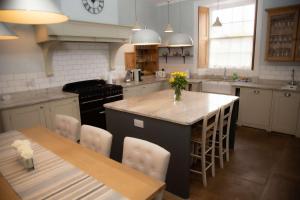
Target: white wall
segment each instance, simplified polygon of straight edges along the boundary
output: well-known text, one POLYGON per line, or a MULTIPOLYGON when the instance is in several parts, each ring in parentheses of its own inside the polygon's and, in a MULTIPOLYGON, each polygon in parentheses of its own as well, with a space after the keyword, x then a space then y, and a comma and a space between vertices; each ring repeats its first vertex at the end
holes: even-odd
MULTIPOLYGON (((39 89, 60 86, 64 85, 65 83, 83 80, 99 78, 105 78, 109 72, 109 44, 95 43, 64 43, 58 47, 54 53, 53 60, 54 76, 50 77, 46 77, 45 73, 41 69, 39 65, 36 69, 28 70, 31 68, 26 65, 18 64, 16 67, 20 69, 8 70, 6 68, 6 73, 0 73, 0 94, 7 93, 30 90, 35 89, 39 89)), ((25 61, 26 55, 24 55, 24 62, 28 62, 33 57, 27 56, 27 61, 25 61)), ((18 55, 13 59, 18 60, 18 55)), ((1 66, 3 67, 1 59, 1 66)))
POLYGON ((118 24, 118 0, 105 0, 104 3, 104 8, 102 12, 98 14, 92 14, 85 10, 84 6, 83 8, 82 0, 55 0, 60 3, 62 11, 68 16, 69 16, 71 20, 86 21, 99 23, 114 24, 118 24))
MULTIPOLYGON (((148 29, 152 29, 157 30, 159 29, 157 27, 160 23, 157 18, 157 7, 153 1, 149 0, 137 0, 137 14, 138 20, 141 26, 147 26, 148 29)), ((135 9, 134 0, 119 0, 118 4, 119 16, 119 24, 122 25, 134 25, 135 21, 135 9)))
POLYGON ((16 40, 6 41, 0 41, 0 75, 7 74, 17 73, 32 72, 41 72, 42 70, 41 66, 43 65, 43 56, 40 47, 36 44, 35 40, 34 33, 32 26, 22 25, 11 25, 10 28, 14 30, 19 37, 20 38, 16 40))

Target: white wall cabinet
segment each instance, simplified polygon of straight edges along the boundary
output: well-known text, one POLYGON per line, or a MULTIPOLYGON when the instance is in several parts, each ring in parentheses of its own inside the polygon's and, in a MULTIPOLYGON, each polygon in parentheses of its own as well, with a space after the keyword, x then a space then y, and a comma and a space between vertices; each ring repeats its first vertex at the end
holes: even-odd
POLYGON ((284 91, 274 91, 273 94, 273 105, 272 109, 271 126, 271 130, 277 132, 295 135, 296 134, 298 119, 299 104, 300 100, 300 95, 299 93, 284 91))
POLYGON ((240 99, 239 120, 239 124, 242 125, 268 130, 269 130, 270 124, 271 109, 272 101, 272 90, 259 89, 251 88, 241 88, 240 91, 240 99))
POLYGON ((147 84, 136 86, 129 87, 125 88, 123 88, 123 91, 124 99, 135 96, 139 96, 146 95, 150 93, 162 90, 167 89, 169 88, 169 84, 167 82, 163 81, 164 82, 158 82, 147 84))
POLYGON ((37 104, 15 108, 3 110, 1 111, 1 115, 2 123, 4 131, 14 130, 18 130, 32 127, 40 125, 48 128, 53 129, 55 114, 63 114, 71 116, 76 118, 80 120, 80 113, 78 101, 78 97, 73 97, 75 98, 71 98, 60 100, 52 101, 45 103, 37 104))

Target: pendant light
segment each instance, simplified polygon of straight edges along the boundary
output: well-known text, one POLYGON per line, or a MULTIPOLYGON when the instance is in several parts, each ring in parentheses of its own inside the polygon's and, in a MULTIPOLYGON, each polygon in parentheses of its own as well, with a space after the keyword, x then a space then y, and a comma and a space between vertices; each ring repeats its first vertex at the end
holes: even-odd
POLYGON ((172 27, 170 23, 170 10, 169 12, 170 6, 170 0, 168 0, 168 23, 165 28, 164 32, 168 33, 173 32, 174 32, 172 27))
POLYGON ((193 42, 192 38, 188 34, 182 33, 177 33, 173 34, 173 35, 169 37, 167 44, 167 46, 174 47, 186 47, 193 46, 193 42))
POLYGON ((139 45, 160 45, 161 43, 161 39, 159 35, 159 34, 152 30, 148 29, 142 29, 144 30, 137 31, 133 33, 131 40, 131 44, 138 46, 139 45))
POLYGON ((0 23, 0 40, 9 40, 18 39, 17 35, 11 30, 3 23, 0 23))
POLYGON ((53 1, 54 0, 0 0, 0 21, 5 22, 21 24, 46 24, 59 23, 67 21, 68 17, 64 15, 61 11, 53 1))
MULTIPOLYGON (((168 38, 167 42, 167 46, 174 47, 186 47, 193 46, 193 40, 190 35, 189 35, 185 33, 174 33, 168 38)), ((181 18, 181 3, 180 5, 180 20, 181 18)), ((181 22, 180 24, 180 32, 181 30, 181 22)))
MULTIPOLYGON (((217 15, 216 20, 213 24, 212 26, 215 27, 221 27, 222 25, 222 24, 218 16, 217 15)), ((217 10, 219 10, 219 0, 217 2, 217 10)))
POLYGON ((135 1, 135 24, 132 29, 132 31, 138 31, 142 30, 142 29, 139 23, 138 24, 137 11, 137 5, 136 0, 135 1))

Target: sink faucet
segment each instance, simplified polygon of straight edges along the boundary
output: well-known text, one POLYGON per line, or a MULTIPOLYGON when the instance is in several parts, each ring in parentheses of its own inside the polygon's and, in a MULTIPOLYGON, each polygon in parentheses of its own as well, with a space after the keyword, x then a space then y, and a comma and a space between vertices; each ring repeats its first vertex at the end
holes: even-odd
POLYGON ((292 69, 291 79, 293 79, 288 83, 291 85, 296 85, 295 76, 295 71, 296 70, 292 69))
POLYGON ((225 66, 224 70, 223 79, 226 80, 227 78, 227 70, 225 66))

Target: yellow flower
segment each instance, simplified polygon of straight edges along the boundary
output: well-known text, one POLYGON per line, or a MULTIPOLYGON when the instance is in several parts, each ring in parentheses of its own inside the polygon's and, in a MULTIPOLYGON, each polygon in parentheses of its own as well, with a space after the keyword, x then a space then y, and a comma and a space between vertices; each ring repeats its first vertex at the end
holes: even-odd
POLYGON ((174 78, 172 76, 169 80, 170 83, 173 83, 174 82, 174 78))
POLYGON ((185 77, 183 78, 187 77, 187 73, 183 72, 174 72, 170 74, 172 75, 170 76, 175 77, 185 77))

